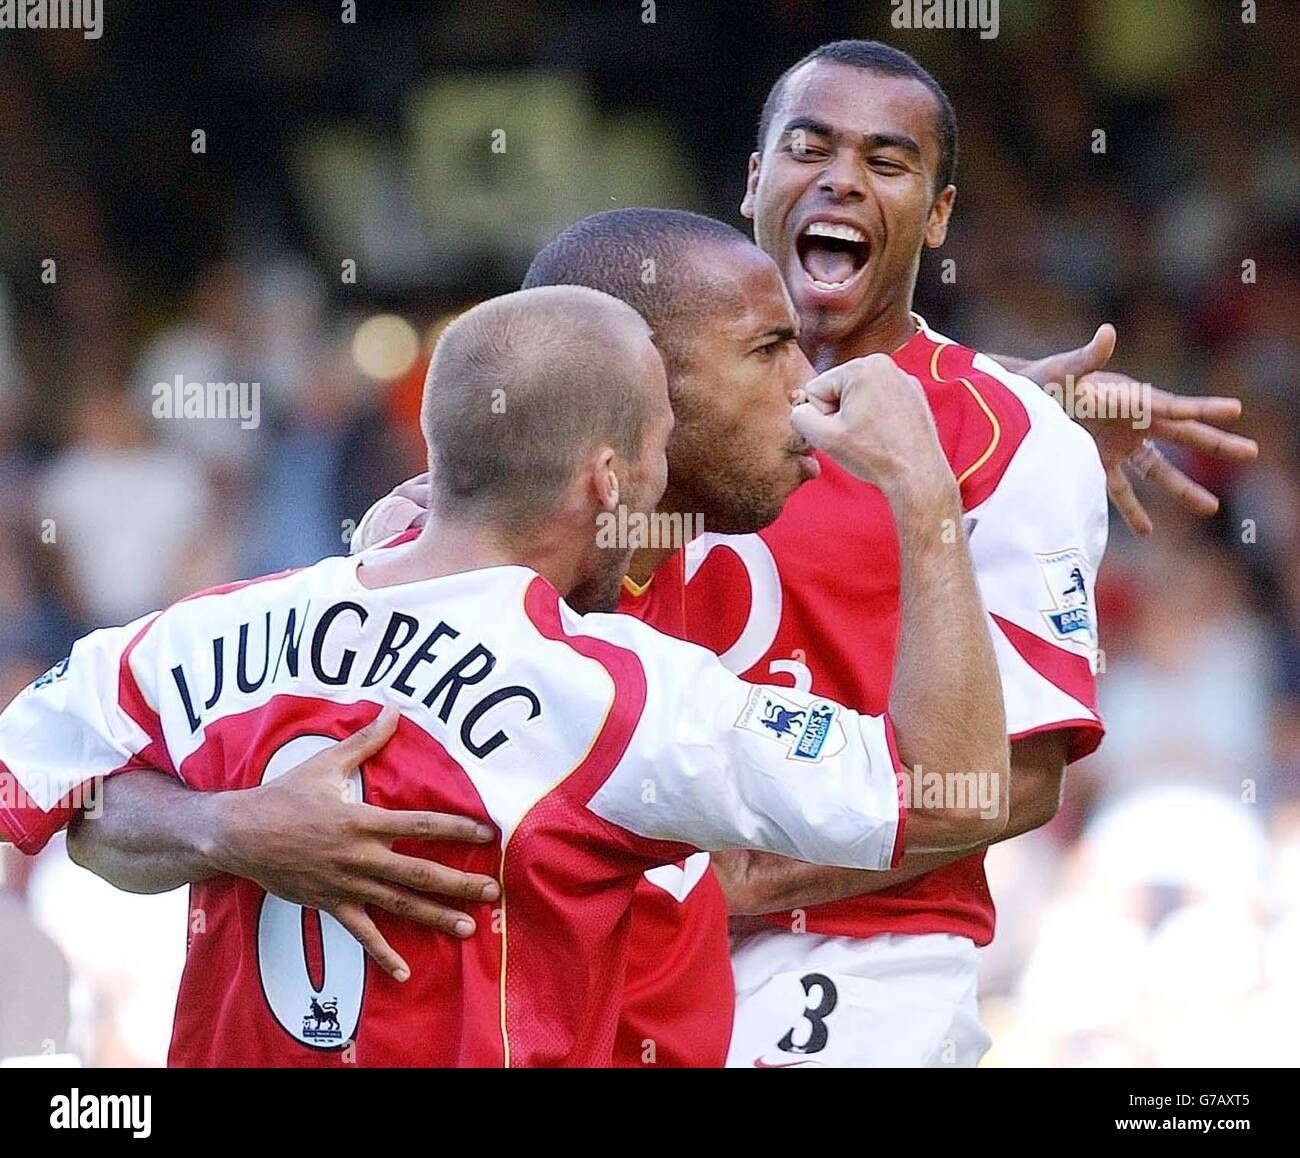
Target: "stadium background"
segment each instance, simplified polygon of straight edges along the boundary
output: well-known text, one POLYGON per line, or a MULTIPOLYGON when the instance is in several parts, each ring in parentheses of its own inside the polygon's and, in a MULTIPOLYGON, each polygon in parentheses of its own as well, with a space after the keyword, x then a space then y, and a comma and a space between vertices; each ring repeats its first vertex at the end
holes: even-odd
MULTIPOLYGON (((1235 3, 1003 0, 996 40, 965 32, 891 30, 887 2, 658 3, 652 25, 636 2, 361 2, 358 23, 345 26, 333 1, 174 6, 107 0, 101 41, 66 33, 0 32, 0 702, 45 670, 84 629, 126 619, 196 588, 341 552, 351 518, 420 464, 413 417, 428 344, 451 311, 516 286, 532 252, 563 224, 593 210, 630 203, 694 208, 734 221, 757 112, 770 81, 808 47, 843 36, 880 36, 914 53, 953 96, 962 140, 955 222, 945 249, 924 261, 917 306, 935 327, 982 349, 1032 356, 1084 342, 1101 319, 1119 326, 1118 366, 1168 389, 1242 395, 1261 460, 1239 470, 1193 461, 1191 471, 1226 500, 1217 519, 1197 525, 1156 501, 1156 536, 1138 546, 1116 520, 1100 588, 1107 743, 1069 775, 1064 808, 1050 827, 997 848, 989 859, 1001 926, 983 965, 984 1012, 996 1043, 987 1064, 1296 1064, 1300 1000, 1300 482, 1293 379, 1300 314, 1300 139, 1294 7, 1263 2, 1252 26, 1235 3), (184 380, 260 382, 260 425, 154 418, 151 387, 184 380), (955 258, 955 285, 938 277, 945 257, 955 258)), ((185 897, 129 898, 74 869, 56 846, 32 864, 8 850, 0 906, 0 1055, 70 1049, 97 1066, 162 1061, 184 941, 185 897)))

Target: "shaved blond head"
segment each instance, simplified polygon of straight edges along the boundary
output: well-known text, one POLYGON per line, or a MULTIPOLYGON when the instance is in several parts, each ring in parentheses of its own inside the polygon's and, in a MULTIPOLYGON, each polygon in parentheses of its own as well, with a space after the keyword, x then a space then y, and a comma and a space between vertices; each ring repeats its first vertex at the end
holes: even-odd
POLYGON ((645 435, 648 420, 665 389, 664 370, 652 343, 650 327, 632 307, 604 293, 580 286, 549 286, 520 291, 486 301, 465 313, 447 328, 434 351, 422 400, 422 428, 429 447, 434 511, 448 516, 473 516, 509 531, 536 524, 560 501, 585 455, 604 445, 633 458, 645 435))

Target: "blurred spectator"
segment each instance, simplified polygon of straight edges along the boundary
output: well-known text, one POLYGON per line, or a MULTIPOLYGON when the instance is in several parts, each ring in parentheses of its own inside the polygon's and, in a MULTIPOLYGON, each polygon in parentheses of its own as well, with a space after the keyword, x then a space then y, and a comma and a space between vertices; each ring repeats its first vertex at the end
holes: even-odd
MULTIPOLYGON (((176 385, 223 383, 258 383, 258 402, 264 401, 259 367, 254 364, 256 335, 254 323, 256 318, 248 270, 232 262, 221 262, 201 272, 188 315, 159 332, 144 349, 133 376, 143 412, 158 415, 153 405, 163 387, 172 392, 176 385)), ((164 444, 231 473, 245 468, 256 454, 262 416, 259 412, 256 426, 246 426, 237 412, 225 415, 208 414, 196 419, 175 417, 157 422, 156 437, 164 444)), ((275 351, 291 364, 298 351, 291 348, 275 351)), ((275 313, 268 313, 265 320, 274 321, 275 313)))
POLYGON ((185 553, 193 547, 210 499, 205 479, 192 458, 181 451, 151 444, 145 423, 122 393, 90 389, 69 416, 73 434, 72 444, 52 461, 37 492, 36 505, 43 532, 66 560, 83 618, 100 625, 123 623, 187 593, 178 580, 185 553))

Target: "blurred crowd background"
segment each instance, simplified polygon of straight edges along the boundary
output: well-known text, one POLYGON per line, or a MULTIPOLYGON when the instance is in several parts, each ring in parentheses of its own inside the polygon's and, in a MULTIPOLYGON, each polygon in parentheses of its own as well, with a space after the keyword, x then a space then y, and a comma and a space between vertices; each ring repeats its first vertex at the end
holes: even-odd
MULTIPOLYGON (((102 36, 0 31, 0 704, 60 658, 80 632, 133 617, 194 589, 339 553, 366 505, 422 465, 415 415, 427 352, 441 325, 471 301, 515 288, 533 252, 564 224, 588 212, 628 203, 693 208, 735 222, 758 111, 770 82, 808 47, 845 36, 880 37, 913 53, 951 93, 960 125, 959 197, 947 247, 924 261, 917 307, 937 329, 979 349, 1032 356, 1083 343, 1102 319, 1119 327, 1118 367, 1175 391, 1241 395, 1262 457, 1245 468, 1183 460, 1224 502, 1218 518, 1198 524, 1157 500, 1155 537, 1138 544, 1116 519, 1100 589, 1106 743, 1069 775, 1065 805, 1052 825, 990 854, 1000 933, 984 959, 984 1012, 996 1043, 987 1064, 1235 1065, 1300 1063, 1300 474, 1295 373, 1300 364, 1300 102, 1294 10, 1263 0, 1251 25, 1238 5, 1184 0, 1002 0, 999 35, 891 29, 888 2, 657 3, 652 24, 641 2, 366 2, 350 26, 332 1, 172 6, 107 0, 102 36), (260 383, 259 424, 155 417, 153 386, 187 381, 260 383), (955 258, 955 284, 939 278, 943 257, 955 258)), ((126 897, 69 864, 58 841, 33 863, 8 850, 0 906, 0 1056, 70 1050, 92 1065, 162 1063, 185 938, 185 896, 126 897)))

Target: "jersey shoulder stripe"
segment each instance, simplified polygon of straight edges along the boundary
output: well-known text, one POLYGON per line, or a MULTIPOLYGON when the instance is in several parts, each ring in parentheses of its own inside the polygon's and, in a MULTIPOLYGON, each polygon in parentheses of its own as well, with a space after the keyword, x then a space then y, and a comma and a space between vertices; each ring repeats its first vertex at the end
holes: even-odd
POLYGON ((964 510, 980 505, 996 488, 1015 454, 1031 430, 1030 416, 1022 399, 1004 383, 975 365, 975 352, 946 338, 921 324, 917 334, 894 357, 900 366, 920 379, 931 406, 940 439, 961 490, 964 510))
POLYGON ((1095 681, 1089 661, 1085 656, 1056 646, 997 613, 990 612, 990 616, 1016 651, 1028 664, 1062 691, 1081 703, 1095 716, 1098 712, 1095 681))
POLYGON ((596 636, 565 631, 559 593, 539 576, 531 582, 525 594, 524 608, 530 622, 543 638, 566 645, 578 654, 599 664, 612 680, 614 694, 598 732, 586 757, 566 780, 580 795, 584 801, 592 795, 626 752, 645 708, 647 693, 646 676, 641 661, 633 651, 596 636))
POLYGON ((118 701, 121 708, 148 738, 148 742, 132 762, 142 768, 165 771, 175 777, 179 774, 166 747, 161 718, 156 706, 147 699, 131 666, 132 655, 160 616, 155 614, 144 624, 127 645, 122 654, 119 665, 118 701))

